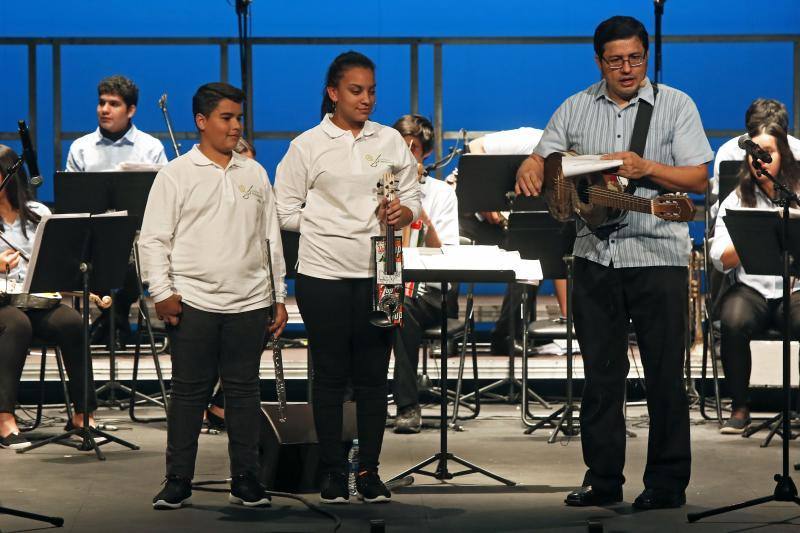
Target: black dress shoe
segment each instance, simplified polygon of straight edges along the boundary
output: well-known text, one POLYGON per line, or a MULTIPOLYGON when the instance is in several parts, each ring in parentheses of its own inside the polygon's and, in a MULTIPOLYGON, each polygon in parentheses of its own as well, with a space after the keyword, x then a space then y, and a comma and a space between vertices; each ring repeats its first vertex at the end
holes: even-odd
POLYGON ((685 491, 672 491, 661 489, 655 489, 647 488, 634 500, 633 507, 640 510, 646 510, 670 508, 676 508, 685 505, 686 501, 685 491))
POLYGON ((569 506, 601 506, 622 502, 622 488, 609 491, 602 491, 595 489, 591 486, 584 486, 569 493, 564 502, 569 506))

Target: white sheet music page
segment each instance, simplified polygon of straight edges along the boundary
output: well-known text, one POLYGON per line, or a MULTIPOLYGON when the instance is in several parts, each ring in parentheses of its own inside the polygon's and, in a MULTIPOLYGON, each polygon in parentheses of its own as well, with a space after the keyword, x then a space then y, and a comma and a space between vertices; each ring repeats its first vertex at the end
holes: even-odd
POLYGON ((523 260, 517 251, 507 251, 495 246, 469 245, 471 246, 446 246, 440 249, 436 248, 404 248, 404 269, 450 270, 514 271, 519 282, 530 283, 538 283, 542 278, 541 266, 539 260, 523 260))
POLYGON ((562 172, 565 177, 569 177, 603 171, 613 169, 622 166, 623 160, 602 160, 600 155, 579 155, 571 157, 563 157, 561 161, 562 172))

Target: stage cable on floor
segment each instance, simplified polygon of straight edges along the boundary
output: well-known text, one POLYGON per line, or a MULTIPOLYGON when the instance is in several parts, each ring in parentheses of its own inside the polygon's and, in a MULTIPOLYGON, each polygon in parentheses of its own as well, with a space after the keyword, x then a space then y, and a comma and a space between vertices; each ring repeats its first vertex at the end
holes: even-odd
MULTIPOLYGON (((295 494, 267 490, 263 493, 272 497, 292 499, 303 503, 309 510, 326 517, 334 521, 333 531, 335 532, 339 530, 342 524, 341 518, 337 515, 324 509, 318 505, 314 504, 305 498, 295 494)), ((231 491, 227 489, 212 487, 212 485, 226 485, 230 483, 230 479, 224 480, 212 480, 196 482, 192 483, 192 489, 201 491, 225 493, 231 491)))

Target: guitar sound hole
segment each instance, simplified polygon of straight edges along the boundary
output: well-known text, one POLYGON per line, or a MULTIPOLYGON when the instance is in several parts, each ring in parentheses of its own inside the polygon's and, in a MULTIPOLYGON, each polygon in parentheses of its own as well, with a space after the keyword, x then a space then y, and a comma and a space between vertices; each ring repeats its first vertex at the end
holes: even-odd
POLYGON ((576 190, 579 200, 583 203, 589 203, 589 188, 590 184, 588 180, 580 179, 576 184, 576 190))

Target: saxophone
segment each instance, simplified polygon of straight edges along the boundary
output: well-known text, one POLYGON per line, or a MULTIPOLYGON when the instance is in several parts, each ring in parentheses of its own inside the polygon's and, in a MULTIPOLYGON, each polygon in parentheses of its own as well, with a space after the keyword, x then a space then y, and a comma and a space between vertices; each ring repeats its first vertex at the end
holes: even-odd
POLYGON ((702 250, 693 249, 690 256, 690 261, 688 269, 688 305, 686 338, 686 350, 684 364, 684 374, 686 391, 690 399, 698 398, 699 394, 695 387, 691 371, 691 355, 694 347, 703 343, 704 300, 701 293, 702 279, 704 268, 704 256, 702 250))
POLYGON ((690 257, 688 290, 689 292, 689 303, 688 312, 689 319, 690 346, 692 348, 703 343, 703 322, 705 310, 703 297, 701 292, 704 267, 704 257, 701 250, 693 250, 690 257))
MULTIPOLYGON (((286 387, 283 369, 282 352, 278 338, 272 333, 268 342, 272 342, 272 351, 276 385, 276 390, 278 402, 278 415, 280 423, 286 422, 287 418, 286 410, 287 406, 286 391, 286 387)), ((271 299, 273 303, 273 322, 275 318, 275 310, 277 306, 275 286, 272 265, 270 240, 266 238, 266 250, 271 299)))

